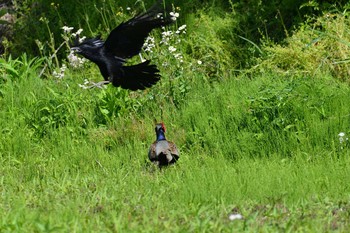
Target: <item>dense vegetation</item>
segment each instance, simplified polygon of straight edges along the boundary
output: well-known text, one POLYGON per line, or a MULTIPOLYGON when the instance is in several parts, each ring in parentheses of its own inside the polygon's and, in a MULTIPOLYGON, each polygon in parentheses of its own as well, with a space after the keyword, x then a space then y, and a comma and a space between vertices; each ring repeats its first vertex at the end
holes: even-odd
POLYGON ((173 10, 180 13, 177 23, 167 28, 152 33, 155 43, 141 55, 150 59, 161 69, 162 81, 146 91, 131 92, 115 87, 85 89, 89 84, 102 80, 98 68, 89 62, 71 64, 68 42, 72 35, 82 28, 81 36, 105 35, 115 26, 152 2, 107 1, 32 1, 14 2, 17 19, 11 40, 6 43, 6 52, 0 59, 0 175, 0 232, 250 232, 348 232, 350 228, 350 172, 349 168, 350 98, 349 76, 350 34, 349 4, 345 1, 333 1, 332 5, 324 1, 248 1, 177 1, 173 10), (164 122, 167 127, 167 137, 177 144, 181 152, 180 160, 175 166, 160 170, 152 166, 147 158, 148 147, 155 139, 154 120, 164 122), (72 30, 63 31, 62 26, 74 26, 72 30), (231 216, 242 216, 242 219, 230 220, 231 216))

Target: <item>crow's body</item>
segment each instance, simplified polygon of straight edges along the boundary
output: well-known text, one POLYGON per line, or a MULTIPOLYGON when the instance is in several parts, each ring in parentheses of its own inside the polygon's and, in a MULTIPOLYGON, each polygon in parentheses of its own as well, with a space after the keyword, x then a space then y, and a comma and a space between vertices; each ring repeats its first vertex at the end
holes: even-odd
POLYGON ((111 32, 105 42, 99 37, 88 39, 79 44, 77 41, 71 49, 75 51, 91 61, 97 64, 105 81, 110 82, 115 86, 119 86, 125 89, 136 90, 141 90, 150 87, 158 82, 160 78, 159 71, 155 65, 151 65, 149 60, 136 65, 124 66, 126 59, 130 58, 140 53, 146 38, 152 30, 169 24, 174 21, 168 16, 166 18, 159 8, 159 2, 146 12, 134 17, 126 22, 124 22, 111 31, 111 32))

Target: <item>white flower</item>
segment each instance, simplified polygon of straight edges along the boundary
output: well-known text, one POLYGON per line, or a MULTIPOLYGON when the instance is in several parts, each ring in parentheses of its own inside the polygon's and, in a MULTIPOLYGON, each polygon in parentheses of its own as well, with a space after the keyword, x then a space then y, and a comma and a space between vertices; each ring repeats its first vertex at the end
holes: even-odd
POLYGON ((78 29, 78 31, 74 33, 72 33, 72 36, 75 37, 78 35, 80 35, 82 33, 83 29, 78 29))
POLYGON ((163 19, 163 13, 158 13, 157 16, 157 18, 163 19))
POLYGON ((186 26, 185 24, 181 26, 177 29, 181 31, 186 29, 187 25, 186 26))
POLYGON ((86 36, 82 36, 84 37, 79 38, 79 43, 82 43, 86 38, 86 36))
POLYGON ((179 13, 175 12, 171 12, 169 13, 170 15, 172 20, 175 21, 176 21, 179 16, 179 13))
POLYGON ((83 89, 87 89, 90 87, 88 86, 90 83, 90 81, 86 79, 84 79, 84 83, 83 84, 79 84, 77 85, 83 89))
POLYGON ((176 53, 175 55, 174 53, 174 58, 180 61, 181 64, 183 61, 183 57, 180 53, 176 53))
POLYGON ((184 24, 185 25, 180 26, 176 32, 176 34, 180 34, 182 32, 184 35, 186 32, 186 27, 188 27, 184 24))
POLYGON ((84 29, 80 29, 75 33, 79 35, 80 35, 83 30, 84 29))
POLYGON ((61 72, 64 73, 67 67, 64 63, 60 69, 61 72))
POLYGON ((67 56, 67 57, 70 64, 73 68, 78 68, 82 66, 85 62, 86 60, 85 58, 81 58, 75 55, 73 51, 67 56))
POLYGON ((169 46, 168 50, 172 53, 176 51, 176 48, 172 46, 169 46))
POLYGON ((53 71, 52 75, 57 78, 60 78, 60 74, 55 71, 53 71))
POLYGON ((64 73, 67 67, 64 65, 62 65, 62 66, 59 71, 59 72, 55 71, 54 70, 52 74, 55 78, 62 79, 63 79, 65 74, 64 73))
MULTIPOLYGON (((344 132, 340 132, 338 135, 339 137, 339 141, 341 145, 344 141, 345 132, 344 134, 344 132)), ((345 138, 346 141, 348 141, 348 138, 345 138)), ((342 147, 341 149, 343 149, 342 147)))
POLYGON ((83 89, 88 89, 89 87, 83 84, 78 84, 79 87, 83 89))
POLYGON ((152 52, 152 51, 155 46, 155 41, 154 37, 150 36, 148 36, 145 41, 144 46, 143 44, 143 49, 146 51, 152 52))
POLYGON ((72 31, 74 28, 73 27, 63 26, 62 28, 64 32, 64 33, 68 33, 72 31))
POLYGON ((173 35, 173 32, 171 31, 165 31, 163 32, 162 33, 162 39, 160 43, 163 44, 169 45, 168 44, 173 35))
POLYGON ((240 214, 230 214, 229 216, 229 220, 234 221, 235 220, 239 220, 243 219, 243 216, 240 214))
POLYGON ((200 61, 199 59, 197 62, 198 65, 201 65, 202 63, 201 59, 200 61))
POLYGON ((169 37, 174 33, 171 31, 164 31, 163 33, 162 31, 162 36, 165 37, 169 37))
POLYGON ((129 7, 127 7, 126 10, 130 11, 132 9, 129 7))

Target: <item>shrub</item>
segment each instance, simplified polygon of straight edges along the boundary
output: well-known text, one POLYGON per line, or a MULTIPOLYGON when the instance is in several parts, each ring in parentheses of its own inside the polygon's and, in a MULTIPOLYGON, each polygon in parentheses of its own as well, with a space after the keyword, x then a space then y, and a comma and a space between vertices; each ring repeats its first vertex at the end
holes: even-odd
POLYGON ((350 73, 350 69, 348 65, 350 54, 350 23, 349 14, 345 12, 343 13, 327 13, 320 17, 313 19, 309 19, 309 21, 303 25, 290 37, 285 40, 284 44, 273 44, 267 43, 261 48, 265 53, 263 57, 257 59, 257 64, 252 70, 256 69, 260 72, 270 71, 288 75, 298 73, 314 75, 321 72, 329 72, 335 77, 342 80, 348 80, 350 73))

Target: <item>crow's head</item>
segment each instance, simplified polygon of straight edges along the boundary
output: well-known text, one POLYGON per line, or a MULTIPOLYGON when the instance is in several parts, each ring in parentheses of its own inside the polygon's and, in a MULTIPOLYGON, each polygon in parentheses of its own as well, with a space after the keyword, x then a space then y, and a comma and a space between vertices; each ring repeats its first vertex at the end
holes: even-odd
POLYGON ((101 40, 100 36, 98 36, 94 38, 86 39, 80 43, 79 37, 77 36, 73 44, 71 44, 71 50, 79 54, 85 55, 86 54, 90 53, 90 52, 100 48, 104 45, 104 42, 105 41, 101 40))

